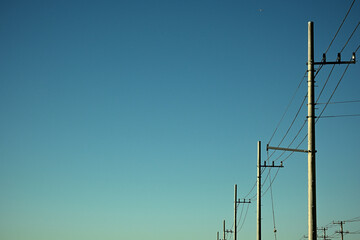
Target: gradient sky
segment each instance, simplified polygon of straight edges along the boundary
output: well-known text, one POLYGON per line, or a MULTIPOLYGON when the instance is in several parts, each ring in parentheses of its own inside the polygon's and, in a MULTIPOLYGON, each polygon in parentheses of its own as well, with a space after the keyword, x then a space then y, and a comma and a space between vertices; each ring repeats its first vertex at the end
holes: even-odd
MULTIPOLYGON (((288 1, 195 0, 63 1, 13 1, 2 0, 0 7, 0 240, 93 240, 138 239, 155 240, 216 239, 216 231, 222 231, 222 222, 225 218, 229 229, 233 223, 233 186, 238 183, 238 196, 242 198, 249 192, 256 179, 256 141, 263 141, 263 158, 266 158, 265 145, 269 140, 306 70, 307 52, 307 22, 315 21, 315 57, 319 62, 353 1, 348 0, 288 1)), ((318 217, 318 227, 324 226, 334 220, 345 220, 360 216, 360 152, 360 117, 320 119, 316 126, 318 217)), ((278 240, 298 239, 307 234, 307 156, 297 152, 286 160, 273 185, 273 192, 278 240)), ((360 100, 360 67, 358 63, 350 66, 336 92, 332 101, 360 100)), ((334 60, 360 19, 360 3, 356 2, 327 55, 329 60, 334 60)), ((271 143, 277 145, 287 130, 307 90, 305 80, 271 143)), ((246 220, 239 234, 239 239, 256 239, 256 205, 254 201, 249 207, 246 220)), ((270 192, 263 197, 263 239, 274 239, 270 192)), ((360 114, 360 103, 329 105, 323 115, 360 114)), ((336 66, 319 102, 326 102, 346 66, 336 66)), ((307 110, 303 108, 282 146, 288 145, 306 118, 307 110)), ((343 59, 348 60, 360 42, 359 29, 343 51, 343 59)), ((317 78, 317 96, 328 75, 331 66, 324 66, 317 78)), ((360 229, 360 222, 345 223, 345 230, 355 231, 360 229)), ((360 235, 346 235, 345 240, 357 239, 360 235)), ((339 230, 337 226, 329 229, 329 235, 339 230)), ((307 148, 306 141, 300 148, 307 148)), ((318 114, 324 105, 319 105, 318 114)))

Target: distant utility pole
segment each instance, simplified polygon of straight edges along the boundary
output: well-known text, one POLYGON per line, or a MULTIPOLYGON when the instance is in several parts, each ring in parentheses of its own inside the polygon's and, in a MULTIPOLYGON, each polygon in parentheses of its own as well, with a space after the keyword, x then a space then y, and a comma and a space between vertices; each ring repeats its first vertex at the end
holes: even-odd
POLYGON ((323 236, 318 236, 319 238, 323 238, 323 240, 330 240, 326 237, 328 237, 326 234, 326 230, 329 228, 324 227, 322 228, 318 228, 318 230, 322 230, 323 232, 323 236))
POLYGON ((341 240, 345 239, 343 237, 344 233, 349 233, 349 231, 344 231, 343 228, 343 224, 345 224, 345 221, 339 221, 337 222, 333 222, 333 224, 339 224, 340 226, 340 231, 335 231, 335 233, 340 233, 341 235, 341 240))
MULTIPOLYGON (((261 183, 261 168, 264 167, 264 168, 269 167, 280 168, 284 167, 282 161, 280 165, 275 165, 274 160, 271 165, 267 164, 265 160, 264 162, 264 165, 261 165, 261 141, 258 141, 257 148, 257 240, 261 240, 261 183)), ((268 148, 270 147, 268 146, 267 146, 268 148)))
POLYGON ((316 194, 316 182, 315 155, 316 151, 315 146, 315 116, 314 87, 314 65, 341 64, 354 64, 356 61, 354 52, 350 61, 341 61, 341 54, 339 53, 336 61, 326 62, 326 54, 323 54, 323 58, 321 62, 314 62, 314 35, 313 22, 309 21, 308 24, 308 63, 307 61, 308 69, 308 136, 308 149, 306 150, 285 148, 277 147, 273 147, 267 146, 267 150, 270 149, 287 151, 298 152, 303 152, 308 153, 308 234, 309 240, 316 240, 317 238, 316 194))
POLYGON ((226 230, 225 224, 225 220, 223 220, 223 240, 226 240, 226 235, 225 237, 226 233, 231 233, 234 231, 230 230, 226 230))
POLYGON ((260 240, 261 240, 261 141, 258 141, 257 148, 257 238, 255 239, 260 240))
POLYGON ((217 232, 217 240, 219 240, 219 232, 217 232))
POLYGON ((245 199, 242 201, 241 199, 237 199, 237 184, 235 184, 234 189, 234 232, 233 230, 234 234, 234 240, 237 240, 237 205, 241 203, 251 203, 250 198, 248 201, 245 199))

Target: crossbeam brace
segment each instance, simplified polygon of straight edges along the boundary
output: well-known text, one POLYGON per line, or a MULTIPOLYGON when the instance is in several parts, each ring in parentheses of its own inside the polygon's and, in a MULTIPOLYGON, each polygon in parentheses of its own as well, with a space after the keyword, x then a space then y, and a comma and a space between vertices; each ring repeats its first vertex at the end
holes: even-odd
POLYGON ((278 147, 274 147, 267 145, 267 152, 270 148, 270 150, 280 150, 284 151, 299 152, 308 153, 311 151, 307 150, 297 149, 288 148, 278 147))

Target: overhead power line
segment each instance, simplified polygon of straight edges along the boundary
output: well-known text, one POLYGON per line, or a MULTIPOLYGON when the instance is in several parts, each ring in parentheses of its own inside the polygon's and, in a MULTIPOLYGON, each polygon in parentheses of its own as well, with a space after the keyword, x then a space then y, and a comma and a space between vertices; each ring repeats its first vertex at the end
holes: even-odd
POLYGON ((353 0, 353 1, 343 20, 334 36, 327 49, 325 52, 325 54, 327 53, 335 39, 344 23, 347 17, 353 6, 355 2, 355 0, 353 0))
POLYGON ((358 23, 353 31, 347 41, 344 46, 340 52, 341 54, 345 48, 352 37, 356 31, 360 23, 359 21, 358 23))
POLYGON ((307 73, 307 71, 305 71, 304 75, 301 79, 291 99, 286 108, 284 113, 283 114, 274 131, 269 141, 268 142, 269 145, 272 140, 279 127, 291 105, 302 83, 306 77, 307 73))

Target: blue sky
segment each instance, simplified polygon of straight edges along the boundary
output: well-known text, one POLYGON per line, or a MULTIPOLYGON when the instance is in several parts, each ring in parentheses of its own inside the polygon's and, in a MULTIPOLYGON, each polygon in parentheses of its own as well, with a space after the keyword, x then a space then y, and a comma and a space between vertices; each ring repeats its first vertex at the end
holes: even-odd
MULTIPOLYGON (((315 21, 315 57, 319 62, 353 1, 233 1, 156 1, 133 0, 129 1, 0 1, 0 133, 0 238, 8 240, 113 239, 216 239, 216 232, 222 230, 222 222, 225 218, 229 229, 233 223, 233 186, 238 183, 238 194, 241 198, 248 193, 256 180, 256 145, 259 140, 266 145, 306 70, 307 52, 307 21, 315 21)), ((359 117, 320 119, 316 127, 318 207, 318 227, 334 221, 351 219, 360 215, 359 168, 359 117)), ((287 159, 272 186, 279 240, 289 238, 298 239, 307 233, 307 156, 297 153, 287 159)), ((332 101, 360 100, 359 64, 350 66, 336 92, 332 101)), ((327 55, 329 60, 334 60, 359 21, 360 3, 356 2, 327 55)), ((304 81, 271 143, 277 145, 289 126, 307 90, 304 81)), ((263 199, 263 237, 274 238, 270 196, 268 192, 263 199)), ((239 238, 255 239, 256 207, 254 202, 250 207, 239 238)), ((323 115, 360 114, 359 103, 329 105, 323 115)), ((336 66, 319 102, 326 102, 346 66, 336 66)), ((306 118, 306 110, 304 106, 283 145, 288 145, 306 118)), ((343 52, 343 58, 347 59, 360 43, 359 29, 351 39, 343 52)), ((316 95, 320 91, 332 67, 326 66, 318 73, 316 95)), ((360 230, 359 222, 345 224, 346 231, 360 230)), ((354 240, 358 235, 347 235, 345 239, 354 240)), ((337 225, 328 230, 330 234, 339 229, 337 225)), ((267 155, 263 147, 263 159, 267 155)))

